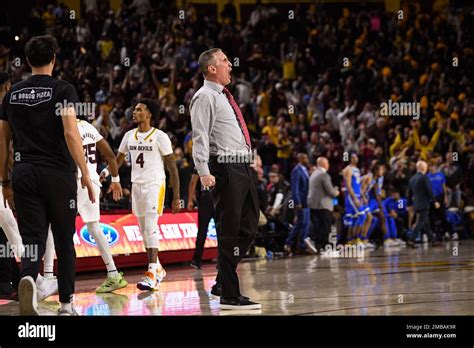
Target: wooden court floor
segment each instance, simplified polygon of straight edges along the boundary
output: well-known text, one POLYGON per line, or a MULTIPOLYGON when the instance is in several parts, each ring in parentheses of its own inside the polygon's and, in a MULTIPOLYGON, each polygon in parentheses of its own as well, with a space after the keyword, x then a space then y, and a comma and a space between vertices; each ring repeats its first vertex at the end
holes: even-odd
MULTIPOLYGON (((142 276, 142 270, 124 270, 129 286, 111 294, 96 295, 94 290, 102 281, 103 273, 97 273, 78 276, 76 284, 75 307, 80 314, 89 316, 112 315, 137 315, 141 316, 156 315, 474 315, 474 241, 446 242, 437 248, 421 247, 415 250, 403 248, 379 249, 371 252, 367 251, 357 257, 337 257, 333 255, 301 256, 283 259, 248 261, 241 264, 238 269, 242 293, 263 305, 261 311, 234 312, 219 310, 219 300, 208 297, 216 274, 215 264, 207 264, 200 270, 195 270, 186 265, 167 266, 168 275, 162 284, 160 292, 142 292, 136 288, 136 283, 142 276)), ((54 315, 58 307, 58 297, 54 296, 39 304, 41 315, 54 315)), ((18 315, 18 303, 0 299, 0 315, 18 315)))

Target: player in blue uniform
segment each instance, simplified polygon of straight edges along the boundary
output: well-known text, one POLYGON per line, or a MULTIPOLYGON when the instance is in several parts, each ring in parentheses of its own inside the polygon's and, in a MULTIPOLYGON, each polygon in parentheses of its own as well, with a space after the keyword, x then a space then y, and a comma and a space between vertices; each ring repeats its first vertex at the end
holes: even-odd
POLYGON ((387 220, 387 227, 390 238, 394 240, 397 244, 402 246, 406 243, 398 237, 404 233, 408 225, 408 212, 407 199, 402 197, 397 189, 393 189, 390 196, 385 199, 382 203, 386 220, 387 220))
POLYGON ((382 204, 382 192, 385 168, 381 163, 375 163, 373 166, 372 171, 364 182, 364 187, 368 197, 368 205, 371 217, 373 215, 373 221, 371 221, 370 225, 366 226, 367 230, 367 234, 368 236, 379 222, 383 234, 384 246, 389 247, 398 245, 398 243, 394 241, 389 232, 389 226, 382 204))
POLYGON ((365 211, 362 200, 361 193, 361 177, 360 170, 357 166, 358 160, 358 155, 353 151, 350 155, 350 164, 343 169, 343 176, 346 189, 345 200, 345 207, 344 222, 348 230, 348 234, 347 239, 348 243, 353 243, 359 234, 364 221, 365 211))

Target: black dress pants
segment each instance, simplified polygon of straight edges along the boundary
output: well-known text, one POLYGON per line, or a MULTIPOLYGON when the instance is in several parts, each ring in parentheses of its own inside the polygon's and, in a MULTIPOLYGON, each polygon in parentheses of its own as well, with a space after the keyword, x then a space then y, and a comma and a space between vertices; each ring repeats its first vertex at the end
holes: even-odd
POLYGON ((311 217, 313 228, 313 235, 315 239, 315 243, 318 249, 323 248, 328 244, 328 240, 331 229, 332 213, 329 209, 311 209, 311 217))
POLYGON ((417 236, 424 232, 426 233, 430 242, 434 242, 436 239, 433 234, 431 230, 429 218, 429 210, 428 209, 424 210, 416 211, 416 225, 414 229, 413 233, 411 237, 411 241, 414 242, 417 236))
POLYGON ((73 236, 75 232, 75 221, 77 213, 77 181, 75 173, 58 171, 53 168, 42 167, 26 163, 21 163, 14 166, 12 176, 12 182, 19 229, 25 248, 25 252, 21 261, 21 277, 30 276, 36 280, 45 250, 49 224, 51 226, 58 262, 58 282, 59 298, 61 303, 69 303, 74 292, 75 272, 75 264, 76 256, 73 241, 73 236), (36 251, 28 253, 27 247, 36 251))
POLYGON ((216 219, 216 226, 218 242, 218 269, 217 284, 221 286, 222 292, 221 298, 228 299, 236 299, 241 296, 238 276, 236 271, 237 266, 252 244, 258 229, 259 205, 257 186, 257 176, 248 163, 220 163, 212 157, 209 163, 210 173, 216 177, 216 186, 212 189, 216 219))

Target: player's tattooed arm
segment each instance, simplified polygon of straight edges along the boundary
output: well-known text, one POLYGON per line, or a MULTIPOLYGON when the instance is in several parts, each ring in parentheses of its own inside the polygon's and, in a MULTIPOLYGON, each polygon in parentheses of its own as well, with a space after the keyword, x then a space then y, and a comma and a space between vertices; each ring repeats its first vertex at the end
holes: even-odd
POLYGON ((119 169, 123 163, 125 159, 126 155, 126 154, 119 152, 118 153, 116 157, 116 160, 118 168, 119 169))
POLYGON ((192 209, 194 208, 196 193, 195 195, 197 184, 199 180, 199 175, 193 173, 189 183, 188 190, 188 204, 187 208, 191 210, 192 209))
POLYGON ((110 147, 106 140, 103 139, 97 142, 97 147, 99 151, 103 154, 108 164, 108 167, 112 176, 116 181, 112 180, 108 192, 112 192, 113 198, 116 201, 120 200, 123 194, 121 185, 119 181, 118 167, 114 152, 110 147))
POLYGON ((109 171, 110 171, 111 175, 115 177, 118 176, 118 167, 114 152, 113 151, 110 147, 106 140, 103 139, 97 142, 97 148, 99 151, 105 158, 107 162, 109 171))
POLYGON ((180 210, 180 188, 179 175, 175 160, 174 154, 170 154, 163 157, 164 163, 170 175, 170 183, 172 187, 173 191, 173 195, 172 210, 173 213, 178 213, 180 210))

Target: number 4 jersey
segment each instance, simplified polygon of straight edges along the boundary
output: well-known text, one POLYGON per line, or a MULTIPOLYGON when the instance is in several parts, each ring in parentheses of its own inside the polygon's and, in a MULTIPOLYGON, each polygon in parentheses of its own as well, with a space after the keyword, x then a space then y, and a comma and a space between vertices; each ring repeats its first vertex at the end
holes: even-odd
MULTIPOLYGON (((97 154, 96 143, 103 139, 103 138, 97 130, 93 125, 87 122, 82 120, 78 120, 78 127, 82 142, 86 163, 88 167, 91 181, 101 186, 99 176, 97 172, 97 154)), ((82 175, 80 170, 78 167, 78 178, 81 178, 82 175)))
POLYGON ((153 128, 145 133, 140 133, 137 128, 129 131, 124 135, 118 151, 121 153, 130 155, 129 160, 132 166, 131 175, 131 181, 134 183, 147 183, 164 179, 166 178, 162 156, 166 156, 173 153, 172 145, 168 135, 159 129, 153 128))

